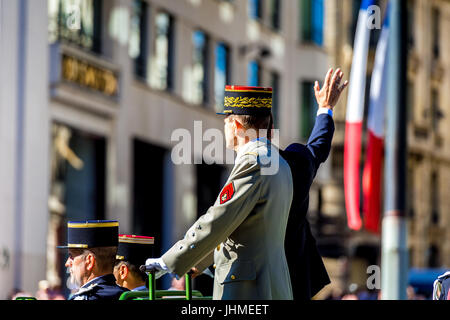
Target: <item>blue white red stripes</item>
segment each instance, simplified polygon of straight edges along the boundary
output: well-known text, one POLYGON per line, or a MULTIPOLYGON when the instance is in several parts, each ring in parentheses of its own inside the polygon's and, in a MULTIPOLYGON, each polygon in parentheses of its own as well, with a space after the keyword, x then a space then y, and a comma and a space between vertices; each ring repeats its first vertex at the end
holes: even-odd
POLYGON ((352 64, 350 75, 349 91, 346 114, 345 143, 344 146, 344 178, 345 200, 349 229, 359 230, 362 225, 359 209, 360 197, 360 188, 359 167, 361 148, 362 125, 364 113, 364 103, 366 80, 366 72, 370 35, 370 29, 367 27, 369 18, 368 7, 374 4, 374 0, 363 0, 359 12, 354 44, 352 64))
POLYGON ((363 202, 364 224, 367 230, 375 233, 379 233, 381 206, 381 189, 383 153, 385 122, 385 111, 387 87, 387 72, 388 58, 389 18, 389 7, 388 7, 379 40, 377 45, 375 57, 374 67, 371 80, 369 112, 368 115, 368 139, 366 157, 363 174, 363 202))

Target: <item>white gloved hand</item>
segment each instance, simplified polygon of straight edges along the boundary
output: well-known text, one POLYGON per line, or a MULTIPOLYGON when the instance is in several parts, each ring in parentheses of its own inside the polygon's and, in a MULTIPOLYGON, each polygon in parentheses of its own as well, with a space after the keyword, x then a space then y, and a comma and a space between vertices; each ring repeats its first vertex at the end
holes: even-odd
POLYGON ((161 258, 150 258, 146 260, 145 265, 147 268, 151 268, 155 269, 155 278, 158 279, 164 275, 165 274, 170 272, 170 271, 164 262, 161 258))

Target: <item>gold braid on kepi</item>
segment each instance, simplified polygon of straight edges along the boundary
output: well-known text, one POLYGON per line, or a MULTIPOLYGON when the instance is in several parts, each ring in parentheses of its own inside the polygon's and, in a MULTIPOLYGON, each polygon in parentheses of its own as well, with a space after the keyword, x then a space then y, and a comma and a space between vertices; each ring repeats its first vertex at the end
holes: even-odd
POLYGON ((140 265, 144 264, 147 258, 153 256, 154 237, 143 236, 133 235, 119 234, 119 244, 117 253, 116 260, 126 261, 139 267, 140 265))
POLYGON ((116 220, 83 220, 81 221, 68 221, 67 226, 67 244, 62 246, 57 246, 57 248, 64 249, 84 249, 98 247, 118 247, 118 238, 119 222, 116 220))
POLYGON ((267 87, 243 86, 227 85, 225 86, 224 105, 224 111, 216 114, 226 115, 231 114, 244 115, 267 116, 271 114, 272 104, 272 88, 267 87))

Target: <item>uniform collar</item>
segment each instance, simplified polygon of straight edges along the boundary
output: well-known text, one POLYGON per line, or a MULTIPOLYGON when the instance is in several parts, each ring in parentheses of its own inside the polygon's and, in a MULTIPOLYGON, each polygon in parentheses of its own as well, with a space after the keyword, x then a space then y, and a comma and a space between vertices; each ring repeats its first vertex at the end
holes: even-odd
POLYGON ((87 288, 92 285, 94 284, 111 283, 112 280, 115 284, 115 278, 113 274, 107 274, 95 278, 89 281, 80 288, 87 288))
POLYGON ((130 291, 146 291, 149 289, 144 285, 142 286, 140 286, 133 289, 130 291))
POLYGON ((250 141, 244 145, 239 149, 237 153, 236 160, 238 159, 247 152, 248 152, 258 147, 259 146, 268 145, 270 144, 269 140, 265 137, 259 137, 250 141))

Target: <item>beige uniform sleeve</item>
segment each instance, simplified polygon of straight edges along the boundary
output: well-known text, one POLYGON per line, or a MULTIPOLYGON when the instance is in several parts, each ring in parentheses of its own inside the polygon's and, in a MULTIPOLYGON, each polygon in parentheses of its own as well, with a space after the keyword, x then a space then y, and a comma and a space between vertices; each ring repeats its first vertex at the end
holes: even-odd
POLYGON ((181 276, 199 263, 202 269, 206 263, 212 262, 211 254, 215 248, 227 238, 244 220, 249 214, 255 206, 260 197, 261 183, 260 167, 254 154, 250 156, 245 156, 234 167, 229 178, 216 201, 214 205, 191 226, 185 235, 183 239, 175 243, 162 257, 169 270, 181 276), (229 191, 226 196, 224 193, 227 190, 229 191), (231 191, 230 183, 234 191, 231 191))
POLYGON ((203 271, 214 263, 214 251, 211 251, 207 256, 200 261, 196 263, 195 267, 197 268, 199 272, 203 272, 203 271))

